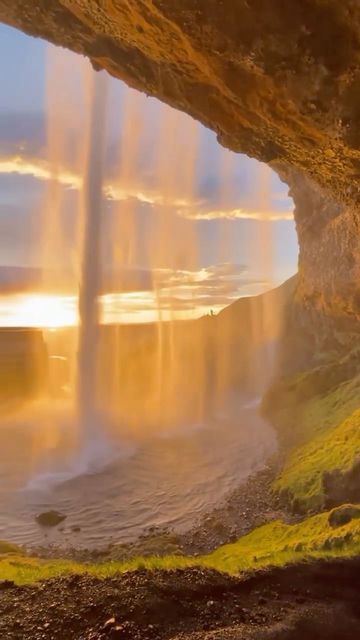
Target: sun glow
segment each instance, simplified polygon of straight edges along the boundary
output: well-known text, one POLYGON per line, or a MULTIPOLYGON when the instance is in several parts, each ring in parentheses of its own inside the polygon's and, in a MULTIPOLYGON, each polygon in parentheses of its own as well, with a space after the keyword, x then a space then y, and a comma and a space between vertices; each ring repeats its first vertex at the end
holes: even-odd
MULTIPOLYGON (((0 326, 13 327, 35 327, 47 329, 53 329, 78 325, 78 298, 74 295, 67 296, 47 294, 28 293, 6 296, 0 296, 0 326)), ((100 297, 100 310, 102 323, 109 324, 117 323, 134 324, 157 322, 157 300, 152 292, 144 291, 133 292, 108 294, 100 297)), ((173 311, 169 306, 169 301, 165 301, 162 311, 163 320, 180 320, 193 319, 214 311, 219 312, 225 305, 210 304, 206 299, 189 308, 186 296, 183 304, 173 311)))
POLYGON ((77 319, 76 306, 72 297, 60 296, 46 294, 24 295, 11 296, 4 300, 0 300, 1 320, 1 324, 8 326, 18 326, 52 328, 71 326, 77 324, 77 319))

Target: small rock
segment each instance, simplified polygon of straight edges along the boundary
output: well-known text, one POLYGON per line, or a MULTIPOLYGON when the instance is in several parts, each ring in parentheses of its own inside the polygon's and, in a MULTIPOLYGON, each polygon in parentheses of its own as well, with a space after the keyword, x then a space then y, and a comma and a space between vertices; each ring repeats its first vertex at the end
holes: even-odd
POLYGON ((306 601, 306 599, 302 596, 298 596, 295 598, 295 602, 301 604, 305 603, 306 601))
POLYGON ((112 639, 116 639, 120 638, 124 639, 136 637, 134 626, 131 622, 126 621, 121 624, 117 624, 110 629, 109 637, 112 639))
POLYGON ((65 520, 67 516, 59 512, 54 510, 49 510, 51 511, 44 512, 38 515, 35 519, 37 523, 41 526, 46 527, 51 527, 56 526, 65 520))
POLYGON ((124 638, 125 634, 126 636, 127 634, 126 628, 122 625, 116 625, 114 628, 113 626, 110 632, 110 638, 114 638, 115 639, 120 638, 124 638))
POLYGON ((329 158, 331 158, 335 157, 335 153, 332 149, 328 148, 324 151, 324 155, 329 158))
POLYGON ((116 621, 115 617, 111 617, 111 618, 107 620, 104 624, 104 629, 108 629, 116 625, 116 621))
POLYGON ((4 590, 13 588, 16 586, 14 582, 9 580, 0 580, 0 590, 4 590))

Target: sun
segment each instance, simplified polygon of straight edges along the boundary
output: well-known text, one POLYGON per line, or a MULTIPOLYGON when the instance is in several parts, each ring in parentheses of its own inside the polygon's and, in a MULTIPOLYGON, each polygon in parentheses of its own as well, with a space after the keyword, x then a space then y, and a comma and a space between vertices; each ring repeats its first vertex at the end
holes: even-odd
POLYGON ((18 326, 50 328, 57 328, 67 326, 77 325, 76 306, 72 304, 70 298, 63 296, 58 296, 47 294, 29 294, 25 295, 17 296, 13 303, 12 324, 18 326))

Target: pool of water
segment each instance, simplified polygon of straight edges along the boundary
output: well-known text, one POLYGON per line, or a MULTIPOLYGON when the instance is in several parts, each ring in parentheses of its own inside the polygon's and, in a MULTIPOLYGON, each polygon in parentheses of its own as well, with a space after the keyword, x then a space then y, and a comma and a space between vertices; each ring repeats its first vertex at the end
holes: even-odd
POLYGON ((185 531, 204 513, 221 503, 225 496, 262 465, 265 459, 276 449, 274 430, 260 417, 256 402, 237 398, 221 414, 208 419, 205 424, 187 425, 145 438, 138 438, 120 429, 103 434, 99 428, 99 438, 87 443, 86 439, 79 445, 72 413, 66 406, 51 406, 47 403, 25 408, 11 419, 3 417, 1 423, 0 480, 0 538, 31 546, 53 544, 75 547, 102 548, 112 542, 126 542, 134 539, 150 526, 168 526, 177 531, 185 531), (60 510, 68 518, 56 529, 42 529, 35 521, 36 515, 50 509, 60 510), (72 532, 73 526, 81 530, 72 532))

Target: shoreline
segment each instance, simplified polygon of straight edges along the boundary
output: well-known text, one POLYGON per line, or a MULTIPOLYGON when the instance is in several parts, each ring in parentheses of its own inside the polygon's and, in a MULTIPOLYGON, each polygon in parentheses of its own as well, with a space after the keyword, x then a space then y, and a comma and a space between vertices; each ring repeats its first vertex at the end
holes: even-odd
MULTIPOLYGON (((141 494, 141 499, 149 502, 145 516, 136 521, 136 506, 134 531, 125 526, 127 509, 132 508, 125 494, 125 507, 121 500, 121 494, 114 499, 109 508, 103 506, 101 491, 95 501, 93 510, 99 517, 100 527, 87 515, 77 517, 76 502, 67 504, 49 496, 43 504, 38 500, 21 514, 22 528, 11 527, 11 504, 7 512, 5 501, 3 512, 6 516, 2 520, 3 539, 18 546, 26 555, 42 558, 85 560, 102 559, 125 559, 144 554, 166 555, 170 553, 196 555, 208 548, 212 549, 249 531, 260 520, 261 524, 269 520, 268 507, 262 502, 262 494, 266 491, 269 495, 276 448, 276 437, 274 428, 269 423, 261 441, 262 418, 257 407, 250 410, 241 398, 241 406, 250 433, 252 421, 258 424, 254 436, 250 435, 249 443, 231 427, 231 437, 234 441, 234 454, 227 444, 233 440, 223 438, 227 447, 216 456, 204 457, 206 465, 200 476, 200 490, 190 475, 184 488, 178 484, 176 496, 176 519, 166 505, 158 517, 156 500, 163 499, 172 502, 172 494, 167 487, 145 487, 141 494), (40 528, 35 522, 38 516, 54 510, 62 515, 64 522, 40 528), (228 452, 232 461, 228 475, 226 470, 228 452), (23 535, 22 527, 29 528, 31 534, 23 535), (122 517, 116 516, 119 503, 122 517), (219 475, 220 488, 215 484, 219 475), (226 522, 226 526, 220 526, 219 521, 226 522), (240 443, 238 452, 236 442, 240 443), (198 498, 193 505, 194 496, 198 498)), ((201 443, 207 445, 205 428, 201 443)), ((273 511, 279 511, 272 499, 273 511)), ((194 462, 189 464, 199 465, 195 457, 194 462)), ((173 469, 164 472, 172 475, 173 469)), ((130 523, 133 515, 129 510, 130 523)))
POLYGON ((29 556, 45 559, 69 559, 81 562, 127 561, 138 556, 147 557, 151 556, 182 555, 194 556, 206 554, 225 544, 233 542, 258 527, 271 521, 280 519, 288 523, 294 522, 298 519, 283 508, 277 495, 272 492, 271 485, 278 472, 280 464, 280 452, 265 460, 263 466, 257 471, 252 473, 225 497, 221 504, 205 513, 195 522, 191 528, 183 532, 177 532, 169 527, 149 527, 133 541, 126 543, 113 542, 102 548, 78 548, 70 546, 54 545, 23 547, 25 553, 29 556))

